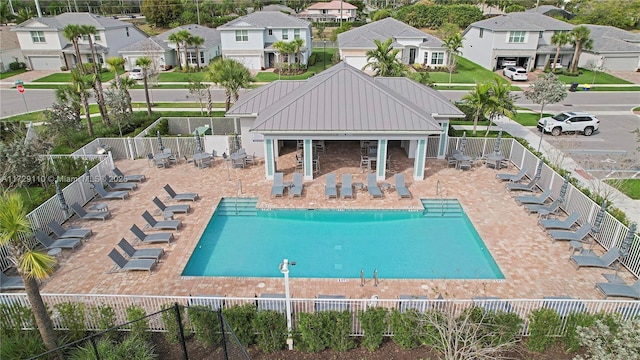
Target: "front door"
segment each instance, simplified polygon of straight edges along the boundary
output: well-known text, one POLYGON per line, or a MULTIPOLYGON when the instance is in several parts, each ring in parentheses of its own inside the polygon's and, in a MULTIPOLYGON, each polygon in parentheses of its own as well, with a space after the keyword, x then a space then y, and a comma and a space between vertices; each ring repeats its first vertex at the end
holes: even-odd
POLYGON ((411 65, 415 63, 416 54, 418 49, 412 48, 410 49, 409 50, 409 65, 411 65))

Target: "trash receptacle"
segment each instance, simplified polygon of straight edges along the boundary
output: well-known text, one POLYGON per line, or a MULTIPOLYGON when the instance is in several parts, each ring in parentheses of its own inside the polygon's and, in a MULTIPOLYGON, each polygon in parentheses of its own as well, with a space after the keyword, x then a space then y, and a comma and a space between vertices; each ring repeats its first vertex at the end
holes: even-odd
POLYGON ((571 83, 569 90, 570 92, 574 92, 576 91, 579 84, 577 83, 571 83))

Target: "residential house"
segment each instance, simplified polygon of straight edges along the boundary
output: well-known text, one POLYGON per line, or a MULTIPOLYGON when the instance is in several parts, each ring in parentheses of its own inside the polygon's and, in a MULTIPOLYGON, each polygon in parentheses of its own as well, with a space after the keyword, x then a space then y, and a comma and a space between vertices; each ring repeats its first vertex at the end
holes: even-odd
POLYGON ((640 71, 640 34, 634 33, 610 26, 596 25, 585 25, 590 31, 590 37, 593 41, 592 49, 588 50, 583 50, 579 60, 579 66, 587 69, 594 68, 601 70, 628 71, 640 71))
POLYGON ((12 32, 10 27, 6 26, 0 26, 0 72, 4 72, 10 70, 9 65, 14 62, 23 62, 23 56, 17 36, 15 32, 12 32))
POLYGON ((545 15, 552 17, 557 18, 561 17, 567 20, 572 20, 575 16, 575 14, 564 9, 551 5, 541 5, 530 9, 526 10, 526 12, 531 13, 537 13, 545 15))
POLYGON ((296 11, 290 7, 279 4, 268 4, 270 5, 266 5, 259 10, 257 11, 276 11, 285 13, 291 15, 296 15, 296 11))
POLYGON ((361 69, 367 64, 367 51, 377 49, 374 40, 384 41, 393 38, 392 48, 401 50, 398 56, 404 64, 412 65, 418 63, 431 67, 446 66, 448 54, 441 40, 433 36, 393 18, 389 17, 345 32, 338 35, 338 43, 340 58, 351 66, 361 69))
POLYGON ((193 24, 189 24, 176 27, 168 31, 133 44, 120 50, 120 55, 126 59, 126 69, 129 70, 135 66, 136 61, 139 57, 146 56, 152 59, 155 68, 162 70, 169 66, 174 67, 178 65, 178 58, 180 58, 183 66, 188 60, 190 66, 196 67, 198 62, 201 67, 207 65, 215 58, 221 55, 221 42, 220 31, 204 26, 193 24), (184 59, 184 49, 182 44, 179 44, 180 50, 180 57, 176 53, 177 45, 169 40, 170 35, 182 30, 186 30, 193 36, 198 36, 204 39, 204 43, 198 47, 198 54, 196 55, 194 46, 188 46, 187 51, 187 59, 184 59))
MULTIPOLYGON (((16 32, 27 66, 33 70, 59 70, 63 68, 69 69, 74 67, 77 62, 74 46, 71 41, 64 37, 63 30, 68 24, 85 25, 93 25, 97 30, 97 34, 93 38, 94 47, 97 54, 99 63, 104 64, 104 60, 109 57, 118 56, 118 50, 148 37, 142 30, 130 23, 89 13, 64 13, 53 17, 38 17, 30 19, 16 26, 11 30, 16 32)), ((80 56, 83 63, 94 63, 89 45, 89 40, 86 36, 79 39, 80 56)))
MULTIPOLYGON (((528 69, 543 68, 554 58, 557 46, 551 43, 552 36, 558 31, 571 31, 574 26, 565 22, 538 13, 518 12, 490 18, 473 23, 467 27, 462 34, 464 38, 462 52, 462 56, 488 69, 492 70, 501 68, 506 61, 513 62, 528 69)), ((573 49, 570 45, 566 45, 561 48, 559 62, 564 65, 568 65, 572 57, 573 49)))
MULTIPOLYGON (((388 147, 401 148, 409 159, 414 159, 413 179, 424 180, 427 148, 438 149, 438 158, 444 158, 448 141, 447 132, 451 118, 464 118, 463 113, 443 95, 436 90, 405 77, 371 77, 346 63, 342 62, 304 81, 276 81, 241 95, 225 116, 239 118, 243 145, 247 152, 265 158, 265 177, 271 180, 278 169, 278 155, 285 142, 300 142, 303 147, 303 176, 308 180, 314 177, 314 141, 323 141, 331 146, 339 146, 347 142, 367 141, 375 145, 376 157, 375 173, 379 181, 385 180, 388 147)), ((322 159, 331 163, 331 157, 322 159)))
POLYGON ((300 53, 300 63, 306 65, 312 50, 311 38, 312 34, 311 24, 307 21, 280 12, 260 11, 233 20, 219 27, 223 57, 237 60, 250 70, 256 70, 273 67, 279 62, 284 60, 283 54, 279 54, 277 50, 273 48, 273 44, 278 41, 290 42, 295 39, 301 39, 305 42, 300 53))
POLYGON ((341 20, 344 21, 355 21, 357 16, 357 7, 347 2, 337 0, 327 2, 319 2, 313 4, 298 14, 298 17, 313 22, 337 22, 341 20))

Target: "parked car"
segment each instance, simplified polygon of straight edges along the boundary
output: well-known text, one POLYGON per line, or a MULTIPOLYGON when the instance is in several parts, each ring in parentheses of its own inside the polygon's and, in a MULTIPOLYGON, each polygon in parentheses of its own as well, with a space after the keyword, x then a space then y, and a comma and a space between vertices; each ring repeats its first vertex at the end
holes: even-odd
POLYGON ((539 131, 549 132, 554 136, 558 136, 562 133, 569 132, 581 132, 586 136, 590 136, 595 132, 599 130, 599 125, 600 121, 596 116, 583 112, 564 112, 551 117, 545 117, 539 120, 537 127, 539 131))
POLYGON ((517 64, 517 62, 516 58, 503 58, 500 63, 500 67, 504 68, 511 67, 513 66, 514 68, 517 64))
POLYGON ((141 68, 137 67, 136 67, 129 72, 129 78, 135 80, 142 80, 143 78, 143 73, 141 68))
POLYGON ((521 67, 516 67, 512 66, 504 69, 503 70, 503 75, 508 78, 509 78, 513 81, 527 81, 528 79, 528 75, 526 69, 525 69, 521 67))

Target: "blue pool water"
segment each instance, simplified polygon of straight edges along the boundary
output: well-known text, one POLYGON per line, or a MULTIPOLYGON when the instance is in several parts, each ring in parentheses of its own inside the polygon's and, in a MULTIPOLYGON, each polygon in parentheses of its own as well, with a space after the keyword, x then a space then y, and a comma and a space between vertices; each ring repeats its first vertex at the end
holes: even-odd
POLYGON ((182 274, 188 276, 269 277, 281 277, 278 266, 285 257, 298 264, 291 268, 290 276, 297 278, 359 278, 361 269, 365 269, 365 276, 371 279, 374 269, 378 269, 378 277, 386 279, 504 279, 502 273, 464 212, 456 216, 423 216, 423 211, 398 211, 364 210, 360 211, 308 210, 280 210, 258 211, 252 216, 221 215, 219 208, 211 219, 182 274))

